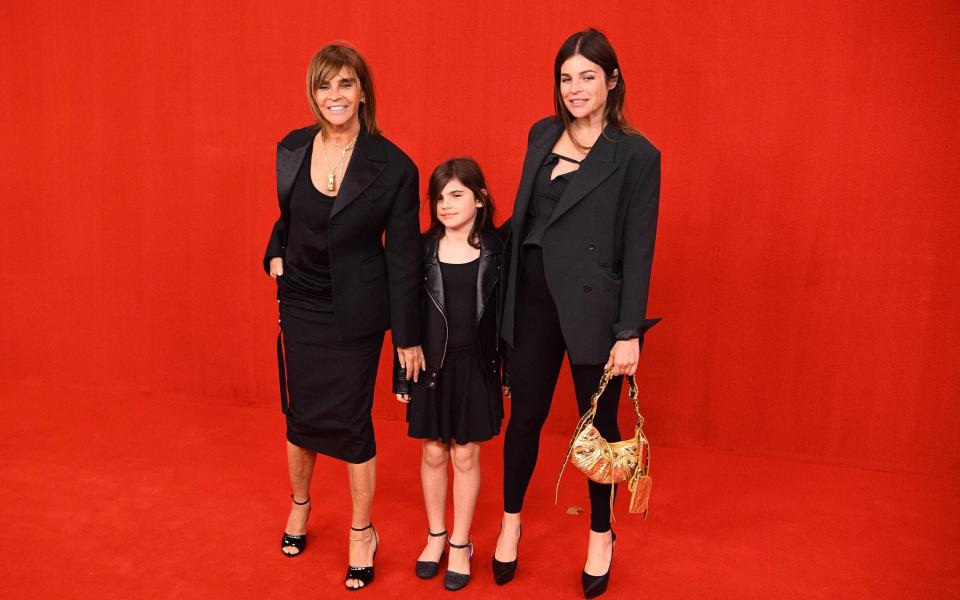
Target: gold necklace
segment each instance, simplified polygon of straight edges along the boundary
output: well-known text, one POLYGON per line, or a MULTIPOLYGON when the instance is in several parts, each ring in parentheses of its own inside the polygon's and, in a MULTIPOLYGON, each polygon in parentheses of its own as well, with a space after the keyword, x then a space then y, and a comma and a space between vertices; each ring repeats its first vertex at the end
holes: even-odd
POLYGON ((346 153, 352 149, 359 136, 357 134, 341 151, 340 161, 331 169, 330 167, 325 144, 324 135, 322 128, 320 130, 321 141, 323 148, 323 152, 324 164, 328 171, 326 189, 332 193, 336 187, 336 170, 340 168, 344 161, 346 153))

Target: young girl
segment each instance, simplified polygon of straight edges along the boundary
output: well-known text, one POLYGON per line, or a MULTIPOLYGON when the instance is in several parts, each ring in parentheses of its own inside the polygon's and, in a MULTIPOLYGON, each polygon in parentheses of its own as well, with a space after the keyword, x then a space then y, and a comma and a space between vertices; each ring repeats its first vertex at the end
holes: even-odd
POLYGON ((473 553, 470 529, 480 485, 479 444, 499 434, 503 413, 497 322, 500 270, 503 243, 493 226, 494 209, 478 164, 470 158, 456 158, 439 165, 431 176, 428 189, 432 224, 423 237, 425 285, 422 304, 422 346, 427 367, 415 381, 407 380, 404 366, 395 360, 394 391, 399 401, 407 403, 408 435, 424 440, 421 467, 421 476, 428 523, 428 540, 416 563, 416 575, 427 580, 437 575, 445 541, 450 547, 444 586, 449 590, 461 590, 470 580, 470 559, 473 553), (451 536, 446 533, 445 516, 449 456, 453 463, 454 528, 451 536))

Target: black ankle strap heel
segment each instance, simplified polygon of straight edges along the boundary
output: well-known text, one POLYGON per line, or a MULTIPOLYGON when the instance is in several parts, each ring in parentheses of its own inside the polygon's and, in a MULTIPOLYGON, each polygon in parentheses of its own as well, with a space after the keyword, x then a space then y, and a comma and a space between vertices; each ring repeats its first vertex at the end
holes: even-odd
MULTIPOLYGON (((415 570, 417 577, 424 579, 430 579, 436 576, 439 571, 439 561, 416 561, 415 570)), ((432 532, 428 530, 428 536, 433 537, 445 537, 448 535, 447 530, 437 533, 432 532)), ((442 559, 444 553, 442 551, 440 558, 442 559)))
MULTIPOLYGON (((281 545, 281 551, 286 557, 290 558, 298 556, 304 552, 307 540, 307 534, 294 535, 289 534, 285 531, 282 538, 281 545), (297 552, 287 552, 283 550, 288 547, 297 548, 297 552)), ((291 500, 295 505, 302 506, 309 504, 311 500, 309 496, 302 502, 298 502, 293 494, 291 494, 291 500)), ((308 516, 310 510, 308 507, 308 516)))
MULTIPOLYGON (((471 575, 455 572, 448 569, 445 575, 444 582, 444 587, 448 590, 453 591, 457 591, 464 588, 470 581, 471 575)), ((469 538, 467 543, 461 545, 455 544, 448 540, 448 544, 451 548, 458 549, 468 549, 469 558, 473 558, 474 550, 472 542, 469 538)))
MULTIPOLYGON (((354 567, 348 565, 347 573, 345 578, 345 582, 352 579, 360 581, 362 585, 356 588, 346 587, 350 591, 355 591, 366 588, 374 579, 374 566, 372 565, 365 567, 354 567)), ((357 532, 362 532, 373 528, 373 536, 376 544, 373 554, 373 560, 374 560, 380 544, 378 534, 371 521, 365 528, 356 528, 351 526, 351 530, 357 532)))

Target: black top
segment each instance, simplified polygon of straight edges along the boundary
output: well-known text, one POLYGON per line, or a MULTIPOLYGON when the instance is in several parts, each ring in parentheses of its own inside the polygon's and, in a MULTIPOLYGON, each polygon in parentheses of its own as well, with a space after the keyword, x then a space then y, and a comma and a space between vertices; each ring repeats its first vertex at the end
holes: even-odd
POLYGON ((547 155, 536 176, 534 184, 525 227, 526 231, 523 237, 523 246, 538 246, 542 247, 543 235, 560 199, 572 178, 579 169, 559 175, 551 181, 551 176, 554 168, 561 159, 579 165, 579 161, 552 152, 547 155))
POLYGON ((324 305, 332 311, 333 296, 330 267, 328 225, 335 197, 324 194, 315 187, 311 179, 310 170, 313 143, 311 143, 294 183, 290 200, 290 229, 284 264, 284 272, 281 282, 284 291, 293 291, 314 297, 322 309, 324 305))
POLYGON ((480 261, 479 257, 470 262, 459 264, 439 262, 443 287, 448 332, 447 349, 455 349, 477 344, 476 304, 478 270, 480 261))

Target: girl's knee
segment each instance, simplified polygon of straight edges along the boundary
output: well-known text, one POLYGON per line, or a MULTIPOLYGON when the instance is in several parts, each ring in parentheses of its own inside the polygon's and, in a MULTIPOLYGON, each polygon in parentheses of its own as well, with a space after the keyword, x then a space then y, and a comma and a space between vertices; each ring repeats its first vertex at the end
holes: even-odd
POLYGON ((432 468, 439 468, 446 467, 449 457, 450 452, 449 447, 445 444, 433 441, 428 441, 424 443, 422 462, 425 466, 432 468))
POLYGON ((457 471, 470 471, 476 468, 479 462, 479 445, 473 443, 465 445, 453 445, 451 453, 452 455, 454 467, 457 471))

